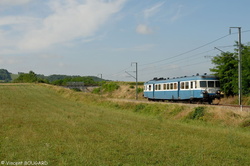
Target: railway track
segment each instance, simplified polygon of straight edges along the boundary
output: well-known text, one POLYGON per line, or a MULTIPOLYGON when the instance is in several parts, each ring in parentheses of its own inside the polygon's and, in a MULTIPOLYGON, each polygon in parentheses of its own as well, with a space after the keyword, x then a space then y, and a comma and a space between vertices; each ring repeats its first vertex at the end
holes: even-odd
POLYGON ((129 99, 115 99, 109 98, 108 100, 114 101, 117 102, 126 102, 143 103, 153 103, 170 104, 177 104, 190 106, 195 107, 200 106, 217 107, 221 107, 223 108, 236 110, 241 111, 245 111, 250 112, 250 107, 249 105, 245 105, 239 106, 240 105, 223 104, 218 104, 220 103, 212 104, 200 104, 190 103, 192 104, 188 103, 174 102, 170 102, 156 101, 158 102, 154 101, 141 100, 129 99))
POLYGON ((241 111, 250 111, 250 106, 246 105, 241 105, 243 106, 237 105, 223 104, 219 104, 217 105, 211 105, 214 106, 225 107, 229 107, 233 108, 238 109, 241 111))

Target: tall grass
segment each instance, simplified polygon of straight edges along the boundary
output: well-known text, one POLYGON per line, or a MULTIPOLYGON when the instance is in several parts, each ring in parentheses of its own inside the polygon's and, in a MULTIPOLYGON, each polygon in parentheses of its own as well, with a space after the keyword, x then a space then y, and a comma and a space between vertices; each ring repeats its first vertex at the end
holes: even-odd
POLYGON ((182 106, 147 104, 116 103, 108 102, 97 95, 87 95, 51 86, 44 86, 32 84, 18 85, 10 85, 0 86, 0 161, 47 161, 49 165, 250 165, 250 131, 232 127, 222 127, 214 125, 206 125, 202 122, 194 120, 192 124, 177 120, 174 120, 168 117, 176 117, 183 112, 186 108, 182 106), (163 118, 159 119, 161 114, 163 118))

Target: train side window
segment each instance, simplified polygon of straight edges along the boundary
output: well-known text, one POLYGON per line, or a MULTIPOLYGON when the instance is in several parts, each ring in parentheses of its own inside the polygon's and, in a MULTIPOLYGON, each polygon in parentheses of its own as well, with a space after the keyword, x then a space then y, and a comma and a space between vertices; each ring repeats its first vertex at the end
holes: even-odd
POLYGON ((163 90, 166 90, 167 86, 166 88, 166 84, 163 84, 163 90))
POLYGON ((167 90, 171 89, 169 88, 169 84, 167 84, 167 90))
POLYGON ((181 82, 181 89, 184 89, 184 82, 181 82))
POLYGON ((173 87, 173 83, 170 84, 170 88, 172 91, 173 87))
POLYGON ((197 88, 197 81, 195 81, 194 84, 195 84, 195 88, 197 88))
POLYGON ((177 89, 177 83, 174 83, 174 89, 177 89))
POLYGON ((190 82, 190 88, 193 89, 193 82, 190 82))
POLYGON ((160 90, 161 86, 160 88, 160 84, 156 84, 158 85, 155 85, 155 89, 158 90, 160 90))
POLYGON ((151 91, 151 85, 149 85, 149 91, 151 91))
POLYGON ((205 88, 207 87, 207 82, 205 81, 200 81, 200 87, 205 88))
POLYGON ((215 83, 214 81, 208 81, 208 87, 214 87, 215 83))
POLYGON ((185 82, 185 89, 189 89, 189 82, 185 82))
POLYGON ((220 82, 219 81, 215 81, 215 85, 218 89, 220 86, 220 82))

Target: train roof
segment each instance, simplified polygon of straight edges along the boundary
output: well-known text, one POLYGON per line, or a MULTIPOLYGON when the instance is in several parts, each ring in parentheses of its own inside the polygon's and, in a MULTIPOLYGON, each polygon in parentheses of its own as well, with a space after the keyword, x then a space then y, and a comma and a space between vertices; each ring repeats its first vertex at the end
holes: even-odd
POLYGON ((179 77, 169 78, 161 78, 163 77, 159 78, 155 77, 155 78, 149 81, 145 82, 146 83, 153 83, 158 82, 156 83, 173 82, 183 81, 194 80, 204 80, 202 79, 211 80, 216 80, 219 78, 213 75, 209 75, 203 74, 205 75, 200 75, 196 74, 198 75, 188 76, 179 77))

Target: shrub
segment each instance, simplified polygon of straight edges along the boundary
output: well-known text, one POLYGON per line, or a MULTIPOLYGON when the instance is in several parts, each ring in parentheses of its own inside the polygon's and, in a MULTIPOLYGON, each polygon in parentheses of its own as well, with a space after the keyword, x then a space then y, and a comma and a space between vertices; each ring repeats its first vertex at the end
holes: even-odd
POLYGON ((195 110, 189 113, 186 118, 188 119, 197 120, 204 120, 204 118, 206 111, 206 107, 200 106, 202 107, 196 107, 195 110))
POLYGON ((136 87, 134 85, 130 85, 130 87, 128 88, 134 89, 136 87))
POLYGON ((96 94, 100 94, 101 90, 100 86, 99 88, 97 88, 93 89, 92 93, 96 94))
POLYGON ((143 92, 145 90, 142 88, 138 88, 137 91, 139 93, 143 92))
POLYGON ((110 83, 105 83, 102 87, 104 92, 112 92, 118 89, 119 89, 120 86, 116 83, 114 82, 108 82, 110 83))
POLYGON ((36 75, 33 71, 28 72, 30 73, 24 73, 20 74, 18 78, 17 78, 12 82, 19 83, 47 83, 47 81, 43 79, 37 77, 37 73, 36 75))

